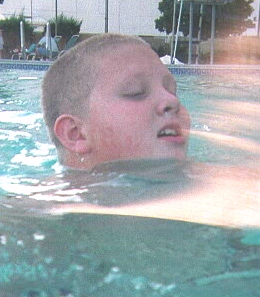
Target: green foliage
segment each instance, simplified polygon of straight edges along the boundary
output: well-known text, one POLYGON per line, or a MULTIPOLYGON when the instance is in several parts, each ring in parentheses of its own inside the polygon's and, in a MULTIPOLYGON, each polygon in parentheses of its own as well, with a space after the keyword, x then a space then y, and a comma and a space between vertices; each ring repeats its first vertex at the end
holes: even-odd
POLYGON ((241 35, 248 28, 254 27, 253 22, 250 20, 248 18, 253 11, 251 4, 254 0, 235 0, 234 2, 228 3, 226 5, 218 7, 216 18, 216 27, 218 28, 217 35, 221 37, 224 37, 230 34, 241 35))
POLYGON ((158 7, 159 10, 163 15, 159 17, 159 18, 155 20, 156 28, 157 29, 161 32, 167 31, 166 32, 168 35, 172 30, 172 26, 173 8, 173 0, 164 0, 161 2, 159 2, 158 7))
MULTIPOLYGON (((62 14, 60 14, 57 18, 57 35, 59 35, 68 40, 72 35, 79 34, 81 25, 82 24, 82 20, 80 21, 77 20, 72 17, 67 17, 62 14)), ((55 18, 54 18, 49 21, 50 22, 51 30, 52 35, 54 36, 55 32, 55 18)))
POLYGON ((6 34, 9 33, 11 33, 17 35, 20 39, 20 22, 23 21, 24 25, 24 31, 26 40, 27 39, 32 38, 33 32, 33 28, 29 22, 25 19, 23 15, 15 16, 17 15, 12 15, 12 16, 6 19, 2 20, 0 20, 0 28, 2 28, 6 34))
MULTIPOLYGON (((254 26, 252 21, 248 19, 253 10, 251 3, 255 0, 237 0, 223 5, 216 5, 216 37, 225 37, 231 35, 241 35, 246 29, 254 26)), ((159 4, 159 10, 162 15, 155 20, 155 27, 161 32, 171 33, 172 29, 173 0, 162 0, 159 4)), ((203 39, 209 39, 211 32, 211 5, 204 5, 203 21, 201 34, 203 39)), ((183 8, 180 29, 184 34, 185 36, 189 34, 189 3, 185 2, 183 8)), ((196 3, 194 6, 194 13, 193 36, 197 36, 199 25, 199 14, 200 6, 196 3)), ((176 6, 176 15, 179 16, 179 5, 176 6)), ((177 17, 175 26, 177 26, 177 17)))
POLYGON ((4 54, 5 58, 10 56, 10 51, 14 50, 15 49, 20 48, 21 41, 20 40, 20 22, 23 21, 24 27, 25 41, 26 39, 27 46, 32 43, 33 37, 33 28, 30 23, 25 18, 22 13, 20 16, 13 15, 10 17, 3 20, 0 20, 0 28, 3 29, 4 49, 4 54))

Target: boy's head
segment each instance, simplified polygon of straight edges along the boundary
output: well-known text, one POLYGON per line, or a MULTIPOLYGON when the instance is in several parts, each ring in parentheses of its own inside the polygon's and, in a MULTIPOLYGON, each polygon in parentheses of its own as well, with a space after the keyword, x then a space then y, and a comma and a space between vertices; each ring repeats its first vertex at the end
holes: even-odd
POLYGON ((131 36, 116 34, 106 34, 93 37, 79 44, 56 61, 46 75, 43 84, 42 106, 45 120, 52 140, 56 145, 60 161, 64 165, 75 168, 88 169, 102 162, 121 159, 164 157, 171 157, 181 159, 185 157, 189 130, 189 117, 185 109, 180 103, 176 96, 176 85, 173 76, 161 62, 159 58, 149 45, 139 38, 131 36))

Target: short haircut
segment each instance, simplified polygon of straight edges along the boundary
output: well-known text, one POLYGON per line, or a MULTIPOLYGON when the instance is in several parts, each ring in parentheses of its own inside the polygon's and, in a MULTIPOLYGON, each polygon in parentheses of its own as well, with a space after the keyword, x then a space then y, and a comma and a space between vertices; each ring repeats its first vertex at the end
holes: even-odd
POLYGON ((87 112, 87 110, 83 110, 83 102, 85 107, 87 106, 86 102, 98 78, 97 59, 100 59, 106 52, 115 50, 121 45, 132 44, 136 44, 150 47, 150 45, 140 38, 136 36, 106 33, 106 34, 95 35, 81 42, 73 48, 58 58, 53 64, 47 72, 44 78, 42 86, 42 109, 45 122, 49 132, 50 137, 54 144, 59 147, 60 143, 53 132, 56 119, 61 115, 66 113, 77 115, 81 112, 87 112))

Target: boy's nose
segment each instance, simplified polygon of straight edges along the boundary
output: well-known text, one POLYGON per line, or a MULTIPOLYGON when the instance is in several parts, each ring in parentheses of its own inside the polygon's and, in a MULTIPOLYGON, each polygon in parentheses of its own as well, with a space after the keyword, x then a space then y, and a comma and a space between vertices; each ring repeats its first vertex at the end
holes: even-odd
POLYGON ((167 97, 159 99, 157 106, 157 114, 160 116, 167 114, 176 114, 178 113, 180 109, 180 104, 181 106, 179 99, 174 95, 170 95, 170 93, 167 97))

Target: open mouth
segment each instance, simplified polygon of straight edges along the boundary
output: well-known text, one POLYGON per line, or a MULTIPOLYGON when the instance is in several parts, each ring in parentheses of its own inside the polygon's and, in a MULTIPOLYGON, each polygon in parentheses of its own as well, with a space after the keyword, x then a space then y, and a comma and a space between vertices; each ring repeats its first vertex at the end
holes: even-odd
POLYGON ((179 132, 174 129, 167 128, 165 129, 160 130, 157 136, 158 136, 158 138, 162 137, 175 136, 179 136, 180 134, 179 132))
POLYGON ((178 126, 174 126, 176 127, 165 127, 160 130, 157 135, 158 139, 164 140, 164 141, 177 143, 181 144, 185 143, 185 138, 182 132, 182 129, 178 126))

